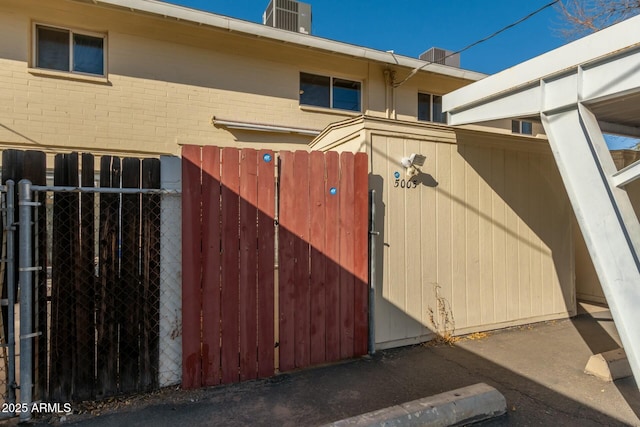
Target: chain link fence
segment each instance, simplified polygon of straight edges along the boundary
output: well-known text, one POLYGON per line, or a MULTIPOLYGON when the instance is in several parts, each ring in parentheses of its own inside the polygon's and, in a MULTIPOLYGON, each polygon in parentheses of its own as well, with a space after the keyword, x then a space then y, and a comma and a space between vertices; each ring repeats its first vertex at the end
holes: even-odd
MULTIPOLYGON (((15 323, 14 319, 15 311, 15 268, 14 247, 15 233, 14 220, 15 208, 13 194, 14 182, 10 182, 0 187, 0 205, 2 232, 2 238, 0 242, 0 291, 2 303, 0 307, 0 406, 7 407, 15 402, 15 376, 16 368, 15 345, 15 323)), ((3 410, 0 419, 13 415, 11 410, 3 410)))
POLYGON ((34 397, 51 401, 64 402, 99 399, 118 394, 147 391, 179 383, 181 378, 180 194, 176 191, 126 188, 78 188, 33 186, 34 200, 39 204, 34 215, 34 252, 42 269, 34 275, 34 325, 39 333, 34 342, 34 397))
POLYGON ((182 378, 181 223, 181 163, 179 157, 143 158, 96 157, 88 153, 61 153, 48 160, 44 151, 2 150, 0 205, 3 231, 0 254, 0 403, 14 403, 21 408, 20 421, 29 421, 31 413, 21 413, 32 404, 71 403, 151 390, 180 383, 182 378))

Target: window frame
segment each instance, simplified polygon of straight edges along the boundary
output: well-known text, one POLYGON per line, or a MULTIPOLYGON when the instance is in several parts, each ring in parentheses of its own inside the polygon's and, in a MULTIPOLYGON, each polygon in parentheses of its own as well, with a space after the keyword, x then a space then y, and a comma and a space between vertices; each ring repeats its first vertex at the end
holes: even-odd
POLYGON ((440 98, 440 105, 442 105, 442 95, 440 95, 428 92, 419 91, 417 95, 417 113, 416 117, 418 121, 423 122, 435 123, 442 124, 447 124, 447 120, 446 113, 442 112, 440 113, 443 120, 434 120, 434 97, 440 98), (425 120, 425 119, 420 118, 420 96, 429 96, 429 118, 425 120))
POLYGON ((363 81, 334 75, 319 74, 305 71, 300 71, 299 74, 298 84, 299 88, 299 106, 303 108, 311 108, 326 109, 351 113, 362 113, 363 109, 363 81), (316 77, 327 78, 329 79, 329 106, 319 105, 302 102, 302 90, 301 86, 303 73, 304 74, 316 77), (358 110, 350 109, 346 109, 335 107, 334 93, 335 87, 333 81, 338 80, 358 84, 358 110))
POLYGON ((512 133, 516 134, 523 135, 533 136, 533 122, 531 121, 526 120, 512 119, 511 124, 511 129, 512 133), (523 129, 523 124, 527 124, 530 128, 530 132, 524 132, 523 129), (517 130, 516 127, 516 123, 517 125, 517 130))
POLYGON ((55 25, 39 22, 33 22, 32 27, 32 39, 31 70, 39 72, 73 76, 75 77, 105 79, 108 75, 108 63, 107 59, 108 43, 108 34, 99 32, 76 29, 59 25, 55 25), (67 46, 69 50, 69 60, 68 69, 64 70, 42 67, 38 63, 39 43, 38 28, 42 28, 67 32, 69 37, 67 46), (102 39, 102 73, 99 74, 74 70, 74 35, 85 36, 102 39))

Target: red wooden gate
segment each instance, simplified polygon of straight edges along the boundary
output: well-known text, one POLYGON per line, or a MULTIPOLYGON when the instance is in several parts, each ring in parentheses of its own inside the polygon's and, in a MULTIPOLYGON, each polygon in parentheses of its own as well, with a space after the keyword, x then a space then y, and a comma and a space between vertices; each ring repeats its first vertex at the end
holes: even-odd
POLYGON ((283 371, 366 354, 368 333, 367 234, 368 171, 366 154, 305 152, 274 152, 263 150, 185 146, 183 153, 183 388, 192 388, 270 376, 276 372, 276 357, 279 353, 279 370, 283 371), (280 221, 276 225, 276 205, 280 221))

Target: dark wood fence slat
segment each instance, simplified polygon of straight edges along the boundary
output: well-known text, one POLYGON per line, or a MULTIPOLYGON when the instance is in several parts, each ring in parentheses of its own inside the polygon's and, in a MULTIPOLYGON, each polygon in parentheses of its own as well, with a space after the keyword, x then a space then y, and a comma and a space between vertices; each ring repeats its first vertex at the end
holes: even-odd
POLYGON ((239 195, 240 188, 239 175, 239 153, 237 149, 222 148, 222 173, 221 177, 222 187, 222 241, 223 245, 222 258, 222 283, 221 328, 222 358, 221 362, 222 372, 222 383, 228 383, 237 382, 239 377, 238 355, 239 349, 239 320, 238 316, 239 304, 239 195))
POLYGON ((335 361, 340 359, 340 282, 341 277, 340 270, 340 237, 339 232, 340 210, 340 178, 339 157, 337 152, 327 152, 325 156, 327 180, 325 202, 325 246, 326 262, 325 266, 326 336, 326 357, 328 362, 335 361))
POLYGON ((368 350, 368 162, 366 153, 356 153, 354 160, 354 230, 354 271, 355 281, 354 296, 355 300, 354 315, 354 352, 357 357, 366 354, 368 350))
MULTIPOLYGON (((137 390, 139 383, 139 338, 138 330, 140 322, 138 308, 141 303, 139 264, 140 206, 140 194, 122 194, 121 244, 120 277, 117 293, 120 337, 119 344, 119 368, 120 390, 125 393, 137 390)), ((140 160, 135 158, 124 158, 122 165, 122 188, 140 188, 140 160)))
MULTIPOLYGON (((116 300, 116 285, 118 281, 119 247, 118 230, 120 205, 118 194, 100 194, 99 235, 99 278, 96 291, 97 310, 96 314, 97 324, 97 375, 96 396, 100 398, 110 395, 117 391, 118 367, 118 328, 116 316, 117 311, 116 300)), ((100 166, 100 187, 107 188, 120 188, 121 172, 121 163, 119 158, 110 156, 102 156, 100 166)))
MULTIPOLYGON (((9 180, 13 180, 16 186, 21 178, 22 174, 23 158, 23 151, 10 149, 2 151, 2 181, 3 186, 9 180)), ((8 337, 8 307, 3 305, 0 308, 3 321, 3 337, 8 337)), ((0 297, 5 300, 8 295, 8 286, 5 268, 2 279, 2 286, 0 290, 0 297)), ((17 230, 15 239, 14 252, 15 255, 14 264, 15 271, 18 271, 19 261, 18 257, 19 251, 18 245, 19 235, 18 237, 19 230, 17 230)), ((14 216, 17 220, 19 211, 17 203, 15 203, 14 216)), ((14 295, 18 295, 17 279, 14 285, 14 295)), ((7 371, 6 369, 3 376, 8 385, 7 371)), ((14 200, 17 200, 17 191, 15 191, 16 196, 14 200)))
POLYGON ((202 303, 201 282, 201 211, 202 201, 200 172, 201 168, 201 148, 196 146, 184 146, 182 150, 182 323, 182 359, 182 387, 186 389, 198 388, 202 384, 201 339, 201 329, 200 324, 202 303))
POLYGON ((281 152, 280 154, 279 211, 278 241, 279 245, 278 261, 279 277, 278 291, 279 309, 279 370, 284 371, 295 368, 295 254, 294 214, 298 203, 295 199, 294 152, 281 152))
POLYGON ((257 151, 252 149, 241 149, 240 155, 240 229, 239 300, 240 304, 239 321, 239 346, 240 377, 241 381, 257 378, 257 274, 258 270, 257 265, 258 256, 257 251, 257 221, 258 217, 257 202, 257 151))
POLYGON ((320 364, 326 362, 326 316, 325 281, 325 274, 326 262, 332 262, 325 257, 325 194, 327 194, 324 155, 322 152, 311 152, 310 157, 310 176, 311 176, 309 193, 310 213, 310 281, 310 364, 320 364))
MULTIPOLYGON (((93 397, 94 389, 95 354, 94 289, 94 279, 95 275, 94 260, 95 241, 94 236, 94 193, 84 193, 80 195, 79 232, 77 245, 78 251, 75 261, 75 305, 74 309, 76 326, 74 351, 76 360, 74 380, 74 397, 81 400, 85 400, 93 397)), ((81 184, 85 187, 94 187, 94 157, 90 154, 82 154, 81 184)))
POLYGON ((295 264, 294 269, 295 298, 294 305, 295 366, 299 368, 309 366, 310 354, 310 295, 309 282, 310 278, 309 269, 309 186, 309 153, 305 151, 296 151, 294 154, 295 158, 294 171, 294 197, 296 201, 293 222, 295 264))
MULTIPOLYGON (((141 257, 142 275, 141 279, 140 330, 140 390, 146 390, 156 388, 158 383, 159 354, 159 320, 160 272, 160 208, 161 196, 157 194, 142 194, 141 223, 142 228, 141 257)), ((146 189, 160 189, 160 160, 148 158, 142 160, 142 177, 141 188, 146 189)))
POLYGON ((221 219, 220 202, 220 148, 208 146, 203 148, 202 159, 203 228, 202 239, 203 261, 202 270, 203 277, 202 288, 202 366, 203 372, 202 385, 207 386, 212 386, 220 383, 220 324, 221 300, 220 275, 221 262, 220 241, 221 237, 220 224, 221 219))
MULTIPOLYGON (((75 309, 75 260, 79 253, 79 239, 78 228, 79 224, 78 209, 79 198, 77 194, 54 193, 53 220, 52 278, 52 308, 50 366, 50 396, 53 401, 71 401, 73 391, 73 382, 77 368, 77 355, 74 351, 76 326, 75 309)), ((56 155, 54 162, 54 185, 64 186, 71 185, 78 186, 78 158, 77 153, 56 155)))
POLYGON ((274 305, 275 292, 274 294, 275 232, 274 220, 275 216, 275 157, 273 152, 268 150, 260 150, 258 157, 258 247, 258 371, 258 376, 262 378, 272 376, 274 372, 274 305))

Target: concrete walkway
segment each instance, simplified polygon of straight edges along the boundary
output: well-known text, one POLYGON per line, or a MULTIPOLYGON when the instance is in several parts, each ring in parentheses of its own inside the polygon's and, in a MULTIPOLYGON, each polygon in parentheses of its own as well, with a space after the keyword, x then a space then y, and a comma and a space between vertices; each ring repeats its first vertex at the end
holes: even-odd
POLYGON ((240 426, 315 426, 482 382, 494 387, 507 398, 507 414, 499 418, 484 422, 482 426, 612 426, 623 425, 640 426, 640 394, 632 377, 608 383, 582 373, 590 355, 619 347, 619 341, 608 310, 582 314, 574 319, 544 323, 494 332, 485 337, 463 340, 454 345, 418 346, 378 352, 374 357, 282 375, 275 378, 191 392, 178 390, 160 393, 138 404, 98 416, 72 415, 65 420, 64 425, 91 426, 240 426))

